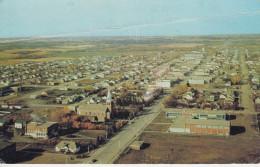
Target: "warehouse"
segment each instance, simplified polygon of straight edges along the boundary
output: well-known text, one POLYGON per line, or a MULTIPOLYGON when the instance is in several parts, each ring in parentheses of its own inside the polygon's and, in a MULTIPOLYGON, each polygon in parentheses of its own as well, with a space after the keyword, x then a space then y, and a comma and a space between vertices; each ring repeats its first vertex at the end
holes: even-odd
POLYGON ((189 119, 184 127, 190 129, 190 133, 208 134, 225 135, 229 135, 230 133, 230 121, 220 120, 213 120, 195 119, 189 119))
POLYGON ((172 119, 177 118, 181 116, 192 116, 197 119, 211 119, 222 120, 226 120, 226 112, 224 111, 219 111, 197 110, 181 110, 173 109, 175 110, 169 109, 165 109, 166 113, 166 118, 168 119, 172 119))
POLYGON ((192 116, 179 116, 170 127, 169 130, 170 132, 185 133, 205 134, 216 135, 229 135, 230 133, 230 121, 220 120, 200 119, 192 119, 192 116))

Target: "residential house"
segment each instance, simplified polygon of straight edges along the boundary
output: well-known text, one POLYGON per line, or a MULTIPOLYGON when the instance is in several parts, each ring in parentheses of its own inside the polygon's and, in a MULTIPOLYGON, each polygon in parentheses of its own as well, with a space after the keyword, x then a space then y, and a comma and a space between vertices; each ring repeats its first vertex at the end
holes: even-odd
POLYGON ((55 147, 56 151, 59 152, 74 153, 75 153, 79 152, 80 148, 80 147, 76 142, 68 141, 62 141, 58 143, 55 147))

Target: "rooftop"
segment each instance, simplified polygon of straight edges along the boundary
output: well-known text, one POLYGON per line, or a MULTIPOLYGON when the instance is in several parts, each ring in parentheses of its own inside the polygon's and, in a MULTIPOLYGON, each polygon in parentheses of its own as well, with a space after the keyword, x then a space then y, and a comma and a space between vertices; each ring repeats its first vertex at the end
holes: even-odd
POLYGON ((186 121, 192 117, 188 116, 180 116, 182 117, 178 117, 175 121, 174 119, 174 123, 169 127, 172 128, 185 128, 185 124, 188 122, 186 121))
POLYGON ((78 110, 84 110, 99 111, 105 111, 107 108, 107 106, 103 104, 83 104, 85 105, 80 105, 78 108, 78 110))
POLYGON ((139 147, 145 142, 141 141, 135 141, 129 146, 132 147, 139 147))
POLYGON ((223 126, 230 126, 230 121, 222 120, 216 120, 200 119, 188 119, 187 124, 204 125, 210 125, 215 126, 213 125, 220 126, 218 125, 223 126))
POLYGON ((197 110, 193 109, 195 110, 178 109, 169 108, 165 108, 164 110, 165 112, 180 113, 186 113, 199 114, 197 113, 204 114, 209 114, 216 115, 218 114, 223 115, 227 113, 228 113, 228 111, 220 110, 216 111, 212 110, 203 110, 195 109, 197 110))
POLYGON ((57 124, 57 122, 48 122, 44 123, 40 125, 39 126, 39 127, 43 127, 47 128, 55 124, 57 124))

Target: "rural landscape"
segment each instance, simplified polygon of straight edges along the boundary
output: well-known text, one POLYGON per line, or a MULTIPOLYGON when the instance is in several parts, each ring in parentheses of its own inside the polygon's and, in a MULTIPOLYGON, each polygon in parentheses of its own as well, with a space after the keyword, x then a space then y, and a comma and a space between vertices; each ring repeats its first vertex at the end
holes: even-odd
POLYGON ((115 163, 119 164, 142 163, 251 163, 258 161, 260 150, 259 122, 260 117, 259 66, 259 55, 260 35, 225 35, 219 36, 146 37, 136 39, 131 37, 113 38, 64 38, 31 40, 20 42, 0 42, 1 68, 1 132, 4 145, 8 145, 14 152, 6 157, 6 162, 13 163, 49 163, 54 164, 73 163, 115 163), (187 128, 188 120, 192 119, 196 126, 195 130, 187 128))

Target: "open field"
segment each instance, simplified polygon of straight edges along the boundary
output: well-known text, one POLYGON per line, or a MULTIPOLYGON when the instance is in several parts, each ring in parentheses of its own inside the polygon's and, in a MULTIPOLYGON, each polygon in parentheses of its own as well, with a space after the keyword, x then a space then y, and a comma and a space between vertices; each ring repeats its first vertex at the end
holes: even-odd
POLYGON ((93 37, 79 38, 64 38, 42 39, 27 40, 18 42, 13 42, 0 40, 0 65, 7 65, 26 62, 30 61, 37 62, 71 59, 86 56, 94 56, 98 55, 103 56, 112 56, 131 55, 140 56, 158 52, 158 50, 163 51, 173 51, 171 55, 181 51, 188 53, 191 50, 198 50, 203 44, 210 55, 212 46, 218 47, 223 44, 223 39, 229 38, 233 40, 232 44, 238 46, 244 46, 246 40, 246 48, 248 45, 251 50, 258 51, 256 46, 259 46, 260 42, 258 38, 259 35, 237 35, 231 36, 227 35, 225 36, 192 36, 170 37, 147 37, 139 38, 136 42, 136 38, 128 37, 115 38, 111 37, 97 38, 93 37))
POLYGON ((56 154, 52 153, 33 152, 17 152, 19 159, 17 159, 17 163, 22 164, 67 164, 76 164, 81 162, 81 159, 76 158, 76 156, 74 155, 56 154))
POLYGON ((146 143, 150 144, 150 146, 144 150, 138 151, 130 150, 126 155, 122 155, 116 163, 118 164, 145 163, 161 163, 182 164, 211 163, 215 164, 234 163, 254 163, 259 158, 260 152, 260 138, 237 138, 233 136, 227 137, 199 135, 188 135, 169 133, 160 133, 156 132, 154 133, 143 133, 139 139, 142 140, 146 143))

